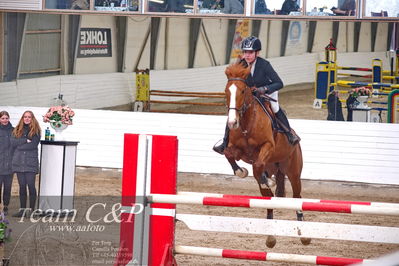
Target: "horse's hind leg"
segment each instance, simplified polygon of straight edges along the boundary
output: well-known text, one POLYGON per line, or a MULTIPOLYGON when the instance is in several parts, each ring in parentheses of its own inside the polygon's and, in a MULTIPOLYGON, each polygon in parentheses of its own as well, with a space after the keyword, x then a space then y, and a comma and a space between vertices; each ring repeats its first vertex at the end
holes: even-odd
POLYGON ((231 166, 233 170, 235 175, 239 177, 244 178, 248 176, 248 171, 247 169, 243 167, 239 167, 235 160, 232 158, 228 158, 226 157, 231 166))

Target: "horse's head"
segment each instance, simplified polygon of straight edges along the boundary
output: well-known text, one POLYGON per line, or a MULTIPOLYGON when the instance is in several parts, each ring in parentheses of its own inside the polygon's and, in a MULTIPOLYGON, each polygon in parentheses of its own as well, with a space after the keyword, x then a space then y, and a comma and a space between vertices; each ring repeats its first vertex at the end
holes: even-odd
POLYGON ((240 63, 236 63, 227 67, 225 71, 228 81, 225 90, 227 105, 229 109, 228 116, 228 125, 230 129, 238 128, 239 126, 240 113, 243 113, 245 110, 245 100, 250 99, 251 95, 251 91, 248 87, 246 83, 246 79, 250 72, 250 67, 246 67, 240 63))

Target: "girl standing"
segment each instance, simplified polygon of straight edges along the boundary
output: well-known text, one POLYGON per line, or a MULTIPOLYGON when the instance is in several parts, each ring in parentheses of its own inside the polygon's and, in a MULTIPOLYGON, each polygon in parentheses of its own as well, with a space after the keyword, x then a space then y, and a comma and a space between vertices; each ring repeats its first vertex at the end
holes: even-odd
POLYGON ((41 136, 41 131, 40 126, 32 111, 25 111, 22 116, 18 124, 13 131, 11 142, 12 147, 15 148, 12 160, 12 169, 17 175, 19 186, 20 208, 19 212, 13 215, 13 217, 21 217, 27 215, 26 209, 27 203, 27 187, 29 191, 29 205, 31 210, 35 210, 36 196, 35 179, 39 169, 38 150, 38 146, 41 136))
POLYGON ((8 206, 10 201, 12 182, 13 178, 13 174, 11 166, 12 154, 11 142, 10 141, 13 129, 14 129, 12 125, 9 121, 10 117, 8 111, 1 111, 0 114, 0 203, 2 199, 4 207, 3 209, 6 216, 8 213, 8 206), (3 194, 1 198, 1 192, 3 186, 3 194))

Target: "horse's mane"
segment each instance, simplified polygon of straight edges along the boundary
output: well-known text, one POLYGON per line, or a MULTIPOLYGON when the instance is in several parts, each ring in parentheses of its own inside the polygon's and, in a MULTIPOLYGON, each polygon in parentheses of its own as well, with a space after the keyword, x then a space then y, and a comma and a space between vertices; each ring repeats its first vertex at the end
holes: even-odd
POLYGON ((240 62, 236 62, 236 63, 230 65, 226 68, 225 73, 228 79, 229 78, 239 78, 246 79, 250 71, 249 67, 245 66, 244 63, 240 62))

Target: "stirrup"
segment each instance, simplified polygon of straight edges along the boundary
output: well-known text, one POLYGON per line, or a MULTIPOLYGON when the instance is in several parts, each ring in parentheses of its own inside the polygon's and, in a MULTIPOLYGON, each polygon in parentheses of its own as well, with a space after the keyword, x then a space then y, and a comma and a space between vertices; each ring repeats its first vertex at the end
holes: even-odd
POLYGON ((214 151, 222 155, 224 155, 225 144, 224 144, 223 140, 219 140, 214 146, 213 149, 214 151))

